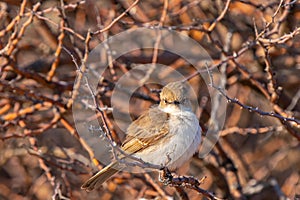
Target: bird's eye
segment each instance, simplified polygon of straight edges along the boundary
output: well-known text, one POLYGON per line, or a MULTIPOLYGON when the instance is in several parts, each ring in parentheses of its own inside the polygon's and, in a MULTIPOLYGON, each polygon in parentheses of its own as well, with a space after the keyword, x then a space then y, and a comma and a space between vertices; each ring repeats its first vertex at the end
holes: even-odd
POLYGON ((168 101, 165 99, 163 100, 165 104, 168 104, 168 101))
POLYGON ((176 105, 179 105, 181 103, 178 101, 174 101, 175 106, 176 105))

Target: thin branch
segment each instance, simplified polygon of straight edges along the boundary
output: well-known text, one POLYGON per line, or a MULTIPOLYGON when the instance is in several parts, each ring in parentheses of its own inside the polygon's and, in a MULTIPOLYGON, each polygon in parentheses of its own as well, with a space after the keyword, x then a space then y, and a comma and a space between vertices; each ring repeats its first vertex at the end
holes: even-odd
POLYGON ((212 32, 216 26, 218 22, 219 22, 223 19, 229 8, 229 7, 231 0, 227 0, 224 8, 222 12, 217 18, 210 26, 207 30, 210 32, 212 32))
POLYGON ((94 35, 98 35, 96 34, 102 33, 109 30, 113 25, 123 17, 134 7, 139 3, 139 0, 136 0, 132 5, 127 8, 124 12, 111 22, 109 25, 102 29, 91 33, 94 35))

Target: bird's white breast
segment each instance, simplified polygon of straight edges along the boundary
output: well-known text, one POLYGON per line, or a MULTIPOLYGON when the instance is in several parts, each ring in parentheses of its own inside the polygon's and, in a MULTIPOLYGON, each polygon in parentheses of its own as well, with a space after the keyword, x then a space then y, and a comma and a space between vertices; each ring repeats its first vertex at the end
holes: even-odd
POLYGON ((201 140, 201 129, 197 118, 193 112, 189 111, 183 111, 174 115, 170 114, 169 125, 169 130, 168 139, 164 142, 163 140, 154 147, 150 147, 144 150, 140 153, 136 153, 136 156, 141 158, 146 162, 158 165, 166 166, 171 169, 175 169, 179 167, 189 160, 192 156, 197 150, 201 140))

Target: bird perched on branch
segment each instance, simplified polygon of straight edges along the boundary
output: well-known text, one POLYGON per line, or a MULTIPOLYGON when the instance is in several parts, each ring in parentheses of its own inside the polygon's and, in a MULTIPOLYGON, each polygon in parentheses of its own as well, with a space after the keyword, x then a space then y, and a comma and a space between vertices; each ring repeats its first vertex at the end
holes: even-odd
MULTIPOLYGON (((174 170, 182 165, 192 157, 197 150, 201 140, 201 130, 198 119, 192 110, 190 99, 188 97, 188 92, 187 85, 184 83, 179 81, 167 84, 162 90, 160 94, 160 102, 158 106, 152 107, 143 114, 137 119, 131 123, 127 130, 127 136, 121 147, 122 150, 127 153, 141 159, 145 162, 166 167, 171 170, 174 170)), ((90 191, 98 187, 113 175, 122 169, 121 165, 118 161, 114 161, 108 165, 93 176, 84 183, 81 188, 90 191)))

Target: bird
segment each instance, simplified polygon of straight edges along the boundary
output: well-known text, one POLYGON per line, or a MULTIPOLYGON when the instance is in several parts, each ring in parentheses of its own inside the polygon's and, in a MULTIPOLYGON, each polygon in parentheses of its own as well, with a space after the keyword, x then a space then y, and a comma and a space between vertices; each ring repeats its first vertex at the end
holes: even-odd
MULTIPOLYGON (((188 96, 188 88, 186 83, 182 81, 178 81, 174 82, 171 82, 164 86, 160 93, 160 101, 158 105, 151 107, 128 126, 126 133, 126 137, 120 148, 124 151, 124 152, 140 159, 147 163, 149 163, 166 167, 170 170, 175 170, 188 161, 196 152, 201 142, 201 133, 202 131, 198 119, 192 110, 191 102, 188 96)), ((112 162, 86 181, 80 188, 89 192, 101 186, 109 178, 122 169, 121 164, 117 160, 112 162)))

